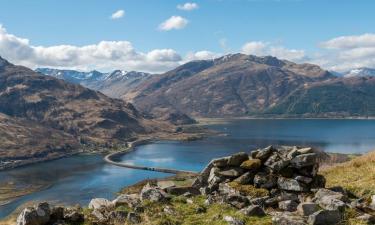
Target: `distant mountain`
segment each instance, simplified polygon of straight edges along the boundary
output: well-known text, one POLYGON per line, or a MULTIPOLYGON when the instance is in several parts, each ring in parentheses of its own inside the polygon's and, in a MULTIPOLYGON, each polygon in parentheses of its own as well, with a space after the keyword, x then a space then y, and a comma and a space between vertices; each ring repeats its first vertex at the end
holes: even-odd
POLYGON ((262 115, 279 116, 281 115, 291 117, 371 117, 375 117, 375 77, 351 77, 347 78, 343 78, 313 83, 300 88, 296 90, 276 105, 262 112, 262 115))
POLYGON ((309 64, 299 64, 269 56, 265 57, 259 57, 241 54, 223 56, 213 60, 192 61, 164 74, 152 77, 124 95, 125 100, 133 102, 138 109, 158 115, 162 115, 167 111, 182 112, 194 117, 211 117, 244 116, 258 114, 278 104, 298 89, 316 82, 320 82, 337 79, 337 77, 315 65, 309 64))
MULTIPOLYGON (((161 126, 166 131, 175 129, 168 124, 146 119, 131 104, 119 99, 113 99, 99 92, 88 89, 77 84, 72 84, 50 76, 46 76, 22 66, 16 66, 1 58, 0 60, 0 157, 20 159, 35 156, 45 158, 52 154, 62 155, 79 150, 78 146, 82 145, 97 146, 105 146, 120 145, 141 135, 149 134, 161 130, 161 126)), ((87 79, 96 75, 76 75, 75 79, 87 79)))
POLYGON ((344 77, 360 77, 371 76, 375 76, 375 69, 374 69, 363 67, 364 68, 359 68, 353 69, 343 74, 344 77))
POLYGON ((88 88, 99 91, 105 94, 110 97, 117 98, 121 96, 126 93, 127 89, 132 88, 142 81, 146 80, 151 77, 151 74, 142 72, 130 71, 116 70, 110 73, 103 73, 96 71, 84 72, 73 70, 63 70, 48 68, 37 68, 35 71, 40 73, 58 78, 76 84, 80 84, 88 88))

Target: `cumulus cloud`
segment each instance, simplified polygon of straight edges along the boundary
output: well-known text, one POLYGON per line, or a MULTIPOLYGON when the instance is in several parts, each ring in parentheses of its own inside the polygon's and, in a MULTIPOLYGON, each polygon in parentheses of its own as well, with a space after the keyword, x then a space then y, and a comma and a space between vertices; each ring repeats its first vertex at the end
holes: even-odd
POLYGON ((28 39, 18 37, 8 33, 4 27, 0 25, 0 55, 13 63, 22 65, 33 68, 40 67, 47 67, 64 68, 84 70, 96 69, 106 71, 115 69, 136 70, 151 72, 162 72, 173 68, 180 65, 182 59, 180 55, 175 51, 171 49, 156 49, 145 53, 136 50, 130 42, 126 41, 102 41, 96 44, 81 46, 67 45, 47 46, 33 46, 28 39))
POLYGON ((321 56, 314 59, 313 62, 317 62, 324 67, 329 69, 338 71, 343 72, 354 68, 365 67, 375 67, 375 34, 369 33, 355 36, 342 36, 330 39, 319 44, 319 46, 327 51, 321 56))
POLYGON ((165 31, 167 31, 175 29, 181 29, 185 27, 189 22, 188 20, 180 16, 173 16, 171 17, 159 25, 159 29, 165 31))
POLYGON ((331 49, 349 49, 358 48, 375 47, 375 34, 372 34, 368 33, 366 34, 355 36, 341 36, 321 43, 320 46, 324 48, 331 49))
POLYGON ((119 10, 115 12, 111 15, 111 19, 119 19, 123 17, 124 17, 125 13, 125 11, 123 10, 119 10))
POLYGON ((242 48, 242 52, 246 54, 250 54, 260 56, 265 56, 269 55, 277 57, 283 59, 285 59, 298 62, 303 60, 306 56, 304 50, 288 49, 282 46, 275 46, 269 43, 260 41, 252 41, 244 44, 242 48))
POLYGON ((201 60, 205 60, 214 59, 219 57, 223 55, 222 54, 211 52, 212 51, 202 50, 204 51, 190 52, 188 53, 185 58, 185 61, 201 60))
POLYGON ((181 10, 188 11, 194 10, 199 8, 198 4, 194 3, 186 2, 188 3, 182 4, 177 5, 177 8, 181 10))

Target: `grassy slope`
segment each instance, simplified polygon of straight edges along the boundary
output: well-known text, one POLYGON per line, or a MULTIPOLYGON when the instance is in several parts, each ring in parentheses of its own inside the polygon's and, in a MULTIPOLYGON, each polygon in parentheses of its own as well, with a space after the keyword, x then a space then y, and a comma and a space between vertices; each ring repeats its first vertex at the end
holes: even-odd
POLYGON ((327 187, 337 186, 341 186, 351 191, 359 196, 368 197, 371 195, 375 195, 375 151, 359 157, 357 157, 348 162, 343 163, 330 167, 324 168, 320 173, 325 176, 327 180, 327 187))

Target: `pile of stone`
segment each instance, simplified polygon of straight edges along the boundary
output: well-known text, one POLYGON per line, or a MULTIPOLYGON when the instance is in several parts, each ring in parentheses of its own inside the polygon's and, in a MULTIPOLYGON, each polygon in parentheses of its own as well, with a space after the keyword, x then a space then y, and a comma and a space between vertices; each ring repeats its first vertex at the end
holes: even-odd
POLYGON ((205 168, 193 184, 194 187, 199 188, 202 194, 207 196, 207 202, 222 202, 227 203, 237 208, 247 215, 256 215, 261 216, 267 213, 273 216, 273 223, 282 225, 287 224, 304 225, 302 224, 326 225, 339 223, 343 218, 343 213, 346 208, 355 208, 363 213, 361 218, 371 223, 375 220, 373 216, 365 213, 363 202, 358 205, 361 199, 349 199, 353 197, 340 187, 325 189, 325 178, 318 174, 319 160, 324 153, 317 151, 310 147, 304 148, 293 146, 282 146, 278 147, 270 146, 269 147, 253 151, 249 154, 242 152, 230 156, 212 160, 205 168))

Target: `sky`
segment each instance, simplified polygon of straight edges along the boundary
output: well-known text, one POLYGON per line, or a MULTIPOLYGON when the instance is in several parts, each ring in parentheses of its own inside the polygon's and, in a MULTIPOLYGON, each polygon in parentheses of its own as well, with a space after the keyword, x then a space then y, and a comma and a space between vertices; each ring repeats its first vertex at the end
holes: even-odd
POLYGON ((232 53, 243 53, 261 56, 270 55, 300 63, 312 63, 317 64, 328 70, 343 71, 360 67, 375 67, 375 1, 371 0, 216 0, 194 1, 169 0, 11 0, 0 0, 0 56, 16 64, 24 65, 32 68, 47 67, 84 70, 110 71, 115 69, 134 70, 158 73, 166 71, 191 60, 211 59, 232 53))

